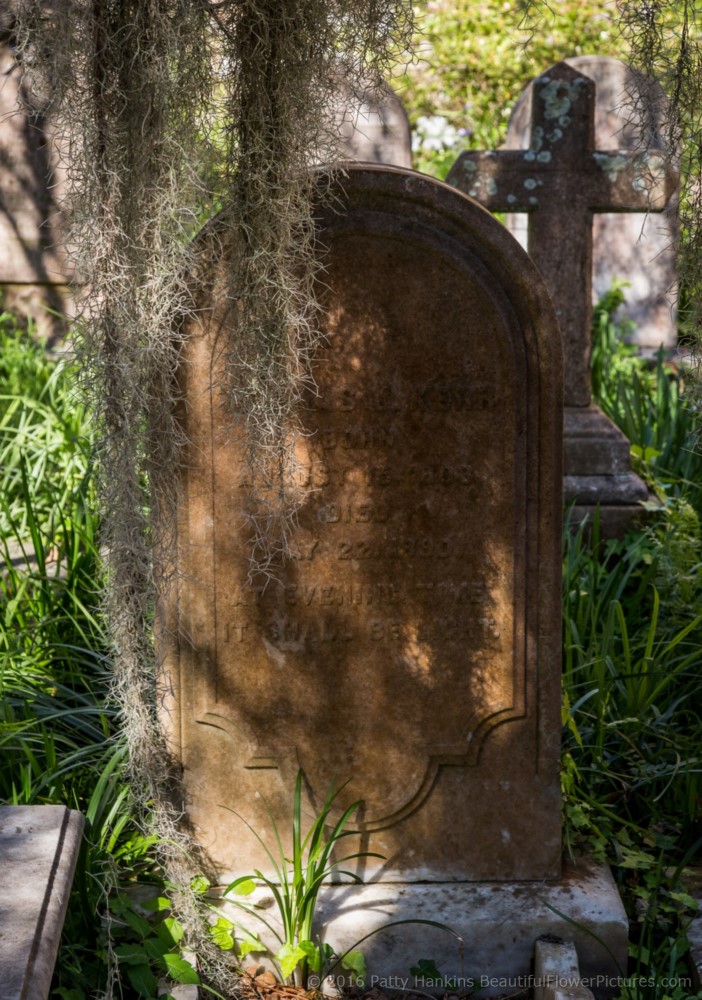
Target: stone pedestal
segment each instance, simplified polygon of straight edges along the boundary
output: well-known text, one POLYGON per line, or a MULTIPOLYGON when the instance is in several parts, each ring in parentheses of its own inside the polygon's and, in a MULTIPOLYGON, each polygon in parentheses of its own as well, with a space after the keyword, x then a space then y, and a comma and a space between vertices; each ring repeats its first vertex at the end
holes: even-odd
MULTIPOLYGON (((510 995, 534 987, 533 960, 536 941, 545 934, 575 943, 581 984, 600 998, 618 995, 627 966, 628 920, 608 867, 588 861, 566 867, 559 881, 539 882, 433 883, 417 884, 380 882, 361 886, 332 886, 322 889, 318 910, 318 930, 339 955, 354 948, 363 936, 378 931, 360 945, 367 963, 366 989, 377 987, 382 991, 408 990, 420 993, 446 994, 447 989, 409 971, 422 959, 433 961, 445 980, 456 980, 456 988, 450 987, 447 992, 469 991, 469 979, 481 997, 510 995), (416 921, 437 920, 451 927, 462 940, 438 928, 411 922, 383 930, 377 930, 395 921, 416 921)), ((266 920, 276 927, 272 896, 268 890, 260 890, 250 899, 263 906, 266 920)), ((227 902, 222 907, 229 918, 241 922, 242 914, 227 902)), ((340 966, 333 972, 339 985, 344 985, 344 973, 340 966)), ((261 935, 265 940, 266 929, 259 927, 261 935)))
POLYGON ((44 1000, 48 995, 83 830, 83 816, 62 806, 1 806, 0 811, 0 882, 3 887, 0 903, 0 968, 2 975, 1 1000, 44 1000))
POLYGON ((642 513, 641 502, 650 498, 647 487, 631 469, 629 441, 620 429, 595 405, 585 407, 566 407, 564 411, 564 500, 566 504, 574 504, 569 523, 574 528, 587 517, 591 524, 599 505, 601 537, 620 537, 642 513))

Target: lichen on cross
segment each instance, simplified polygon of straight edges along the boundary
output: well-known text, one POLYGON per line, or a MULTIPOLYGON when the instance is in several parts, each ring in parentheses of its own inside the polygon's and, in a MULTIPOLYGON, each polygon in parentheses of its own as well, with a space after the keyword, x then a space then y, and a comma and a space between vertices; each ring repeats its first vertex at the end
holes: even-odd
POLYGON ((565 357, 565 406, 587 406, 591 399, 589 365, 591 347, 593 212, 661 212, 677 186, 677 170, 658 152, 595 151, 595 83, 562 61, 540 76, 534 83, 530 146, 529 150, 467 151, 461 154, 449 173, 447 182, 480 202, 490 212, 528 212, 528 252, 543 274, 555 306, 562 332, 565 357))

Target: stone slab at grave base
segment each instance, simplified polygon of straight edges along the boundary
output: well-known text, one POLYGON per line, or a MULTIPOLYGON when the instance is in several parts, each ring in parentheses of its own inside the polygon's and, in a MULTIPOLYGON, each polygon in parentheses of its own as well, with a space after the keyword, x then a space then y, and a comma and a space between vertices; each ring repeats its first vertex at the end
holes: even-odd
POLYGON ((61 806, 1 806, 0 811, 0 937, 0 1000, 44 1000, 48 995, 81 840, 84 820, 81 814, 61 806))
POLYGON ((574 530, 586 519, 592 524, 598 506, 600 517, 600 537, 605 538, 622 537, 644 513, 642 502, 651 499, 646 484, 631 470, 629 441, 620 429, 595 405, 583 407, 566 407, 564 411, 564 500, 566 504, 575 503, 569 522, 574 530))
MULTIPOLYGON (((457 979, 456 993, 467 987, 470 979, 483 997, 516 993, 534 988, 533 964, 535 944, 544 934, 575 943, 581 979, 599 1000, 620 993, 620 977, 626 973, 628 924, 624 908, 608 868, 590 861, 565 867, 561 879, 553 882, 385 883, 323 887, 317 909, 317 932, 341 954, 357 945, 362 937, 393 921, 435 920, 451 927, 463 940, 463 956, 456 937, 437 928, 413 922, 378 932, 359 946, 367 962, 366 988, 378 987, 382 992, 400 990, 438 994, 446 991, 409 972, 422 959, 433 961, 445 979, 457 979)), ((261 889, 247 899, 263 907, 261 914, 275 927, 277 916, 270 891, 261 889)), ((237 908, 224 904, 226 915, 240 923, 247 920, 237 908)), ((260 923, 255 929, 267 943, 265 927, 260 923)))
POLYGON ((75 315, 75 305, 70 287, 66 285, 52 284, 1 284, 0 289, 0 311, 6 310, 33 324, 33 333, 51 348, 56 347, 64 342, 70 327, 71 317, 75 315))

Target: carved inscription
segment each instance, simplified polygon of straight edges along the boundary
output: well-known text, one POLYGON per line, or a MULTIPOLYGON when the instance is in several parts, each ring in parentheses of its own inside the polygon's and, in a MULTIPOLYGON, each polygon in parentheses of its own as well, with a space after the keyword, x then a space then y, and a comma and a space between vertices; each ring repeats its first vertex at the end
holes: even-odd
MULTIPOLYGON (((400 789, 382 773, 363 792, 369 822, 390 816, 412 799, 428 776, 435 745, 458 761, 466 757, 474 735, 491 718, 522 711, 523 695, 515 678, 511 652, 515 644, 513 563, 515 521, 512 490, 495 490, 495 481, 519 484, 514 446, 496 435, 494 381, 501 380, 500 421, 516 428, 518 410, 508 351, 495 355, 500 319, 486 298, 480 307, 495 333, 469 355, 454 357, 454 337, 449 327, 437 326, 434 357, 426 355, 425 344, 409 336, 412 294, 409 290, 405 316, 380 323, 363 302, 349 300, 341 313, 330 311, 326 343, 315 372, 317 391, 304 401, 304 435, 297 443, 298 468, 289 487, 301 503, 289 555, 269 578, 248 582, 244 566, 225 558, 226 541, 217 550, 220 586, 218 674, 234 655, 251 676, 239 697, 243 718, 257 713, 246 692, 259 690, 263 673, 271 670, 287 692, 265 696, 273 711, 297 697, 320 697, 320 678, 332 678, 331 689, 354 719, 352 735, 338 730, 332 709, 314 714, 312 735, 286 718, 286 744, 293 744, 304 769, 319 776, 317 788, 349 767, 337 758, 353 754, 352 743, 377 738, 383 720, 397 698, 410 725, 403 746, 410 778, 400 789), (430 695, 441 687, 454 691, 442 713, 439 735, 430 695), (314 739, 335 746, 330 760, 312 761, 314 739)), ((251 755, 275 756, 275 740, 266 739, 251 755)), ((240 478, 234 491, 240 495, 248 488, 240 478)), ((216 515, 216 524, 233 523, 216 515)), ((380 289, 370 297, 382 302, 380 289)))
POLYGON ((203 282, 183 345, 183 433, 188 442, 177 578, 178 613, 161 633, 179 639, 168 669, 180 701, 171 728, 182 760, 188 815, 217 862, 234 875, 269 865, 252 830, 269 839, 272 821, 287 831, 296 773, 303 771, 306 818, 322 804, 332 781, 347 782, 334 808, 362 802, 348 851, 374 851, 387 860, 363 859, 361 874, 386 881, 545 878, 558 866, 558 745, 543 728, 558 733, 559 620, 558 609, 561 485, 557 366, 560 334, 537 272, 498 223, 469 200, 418 174, 350 168, 339 195, 349 212, 321 205, 317 219, 328 256, 319 294, 324 335, 313 363, 314 384, 302 399, 290 432, 297 463, 282 485, 297 510, 287 549, 262 570, 252 569, 250 511, 264 512, 265 493, 252 492, 243 425, 224 405, 223 329, 239 321, 224 288, 228 248, 237 238, 225 216, 203 235, 203 282), (504 826, 517 852, 493 835, 504 826), (207 275, 207 253, 212 253, 214 274, 207 275), (537 837, 528 833, 538 812, 537 837))

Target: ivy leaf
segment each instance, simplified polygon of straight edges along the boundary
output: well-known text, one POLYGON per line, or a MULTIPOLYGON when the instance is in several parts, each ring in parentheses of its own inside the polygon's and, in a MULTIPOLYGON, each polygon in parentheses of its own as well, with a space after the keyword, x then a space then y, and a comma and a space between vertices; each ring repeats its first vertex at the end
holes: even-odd
POLYGON ((299 945, 294 945, 287 943, 279 949, 276 956, 280 962, 282 975, 287 978, 291 976, 298 964, 307 957, 306 951, 299 945))
POLYGON ((184 931, 182 924, 175 917, 168 917, 163 920, 162 926, 165 928, 174 944, 178 944, 183 939, 184 931))
POLYGON ((319 949, 312 940, 301 940, 299 942, 299 946, 307 957, 308 965, 313 972, 320 972, 321 968, 321 958, 319 949))
POLYGON ((127 965, 136 965, 143 964, 148 961, 148 954, 141 944, 133 943, 124 943, 116 947, 114 951, 120 963, 124 963, 127 965))
POLYGON ((223 951, 234 949, 234 939, 232 933, 233 924, 224 918, 220 917, 214 925, 210 926, 209 933, 215 944, 223 951))
POLYGON ((229 885, 225 891, 225 894, 231 892, 236 895, 246 896, 254 892, 256 888, 256 883, 250 877, 244 877, 237 879, 229 885))
POLYGON ((420 959, 417 964, 410 968, 410 974, 417 978, 421 978, 433 982, 443 982, 443 977, 436 965, 434 960, 420 959))
POLYGON ((149 1000, 156 995, 158 984, 157 980, 148 964, 141 964, 137 965, 127 965, 126 972, 131 985, 144 1000, 149 1000))
POLYGON ((159 896, 154 898, 147 900, 140 904, 143 909, 152 912, 158 912, 170 910, 170 901, 165 897, 159 896))
POLYGON ((244 957, 248 954, 254 952, 262 952, 266 950, 265 946, 258 938, 250 936, 245 936, 238 944, 238 953, 240 958, 244 957))
POLYGON ((199 985, 200 981, 199 975, 191 963, 177 954, 166 954, 163 959, 170 977, 179 983, 199 985))
POLYGON ((341 963, 343 968, 347 969, 353 972, 356 977, 360 978, 364 978, 366 974, 366 963, 363 953, 356 949, 345 954, 341 963))

